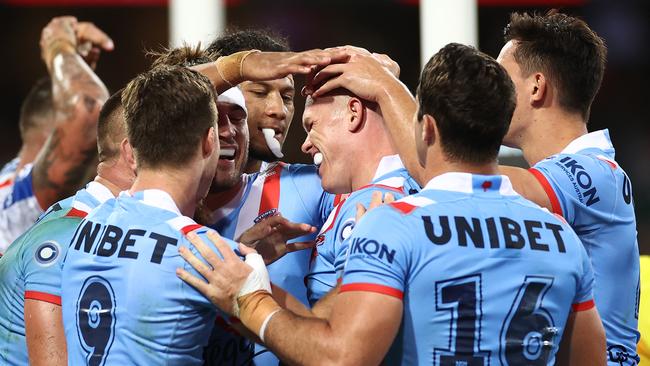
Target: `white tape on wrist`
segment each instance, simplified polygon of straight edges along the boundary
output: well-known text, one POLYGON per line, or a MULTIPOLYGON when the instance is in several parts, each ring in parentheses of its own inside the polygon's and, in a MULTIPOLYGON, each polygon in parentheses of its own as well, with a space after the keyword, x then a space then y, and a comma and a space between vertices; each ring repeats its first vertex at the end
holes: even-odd
POLYGON ((264 337, 267 326, 273 316, 282 310, 283 309, 276 309, 276 310, 272 312, 266 317, 261 326, 259 333, 260 340, 265 343, 265 337, 264 337))
POLYGON ((256 253, 246 255, 245 263, 252 267, 253 271, 249 274, 238 294, 238 298, 257 291, 263 290, 271 293, 270 281, 268 272, 262 256, 256 253))

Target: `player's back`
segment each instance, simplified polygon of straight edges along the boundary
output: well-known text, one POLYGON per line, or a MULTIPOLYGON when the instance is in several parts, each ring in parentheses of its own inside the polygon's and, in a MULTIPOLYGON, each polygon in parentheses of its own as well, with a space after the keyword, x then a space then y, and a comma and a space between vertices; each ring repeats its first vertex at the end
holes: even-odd
POLYGON ((586 253, 570 228, 553 215, 517 195, 505 177, 451 173, 435 178, 422 192, 371 212, 362 219, 370 222, 356 228, 350 243, 350 249, 341 292, 362 288, 370 283, 372 289, 382 288, 384 293, 403 298, 404 312, 402 327, 388 355, 388 364, 483 365, 553 365, 569 311, 593 308, 591 288, 593 278, 586 253))
POLYGON ((96 182, 90 182, 84 189, 80 190, 73 196, 56 203, 47 210, 32 227, 15 241, 0 260, 0 364, 23 365, 28 363, 24 311, 25 300, 36 300, 61 305, 61 262, 68 248, 69 243, 80 221, 91 209, 113 196, 107 188, 96 182))
POLYGON ((178 254, 178 247, 183 245, 194 251, 182 234, 202 227, 181 214, 169 194, 158 190, 145 190, 131 196, 125 193, 99 207, 82 222, 70 246, 63 268, 63 313, 70 364, 102 364, 111 365, 144 364, 189 365, 202 363, 201 354, 209 336, 216 313, 210 302, 174 274, 177 267, 190 268, 178 254))
POLYGON ((555 212, 563 216, 575 231, 589 254, 594 271, 595 280, 594 295, 607 335, 608 353, 610 364, 617 365, 621 362, 629 365, 637 356, 635 351, 639 336, 637 329, 639 290, 639 253, 631 182, 622 167, 614 160, 615 152, 606 129, 584 135, 570 143, 562 152, 539 162, 531 170, 545 187, 555 212))

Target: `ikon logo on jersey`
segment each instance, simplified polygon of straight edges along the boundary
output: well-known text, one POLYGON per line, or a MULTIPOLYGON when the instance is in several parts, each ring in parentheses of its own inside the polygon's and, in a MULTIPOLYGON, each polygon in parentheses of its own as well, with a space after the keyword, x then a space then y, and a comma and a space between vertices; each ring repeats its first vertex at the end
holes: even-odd
POLYGON ((600 201, 596 187, 593 186, 593 182, 591 176, 586 171, 583 166, 579 165, 578 162, 570 157, 564 157, 557 164, 570 174, 569 176, 573 183, 574 187, 580 194, 582 198, 581 201, 588 206, 590 206, 600 201))
POLYGON ((391 264, 393 263, 396 250, 390 250, 384 243, 380 243, 373 239, 363 238, 356 237, 358 238, 353 238, 351 244, 349 248, 349 256, 352 256, 358 253, 367 255, 373 257, 391 264))
POLYGON ((39 245, 35 252, 35 259, 38 264, 46 267, 52 265, 57 259, 60 255, 61 251, 61 248, 59 244, 53 241, 47 241, 39 245))

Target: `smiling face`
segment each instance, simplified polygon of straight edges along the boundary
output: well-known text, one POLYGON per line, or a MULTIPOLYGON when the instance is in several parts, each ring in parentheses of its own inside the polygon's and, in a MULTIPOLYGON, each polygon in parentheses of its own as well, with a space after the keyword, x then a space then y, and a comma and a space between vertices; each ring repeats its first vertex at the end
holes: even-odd
POLYGON ((259 82, 246 81, 239 85, 245 99, 248 112, 248 125, 250 133, 250 159, 271 162, 279 159, 271 152, 264 138, 262 129, 269 128, 275 130, 275 138, 283 145, 294 114, 294 105, 293 101, 295 93, 293 77, 289 76, 281 79, 259 82))
POLYGON ((303 117, 303 123, 307 136, 302 146, 302 151, 314 157, 318 154, 322 154, 322 161, 319 166, 319 175, 321 176, 323 189, 331 193, 349 193, 351 189, 351 179, 354 169, 351 169, 350 148, 354 142, 345 122, 347 102, 351 97, 343 95, 321 97, 316 100, 308 96, 303 117))
POLYGON ((220 146, 218 164, 211 191, 222 191, 231 188, 239 182, 248 157, 248 129, 246 121, 246 113, 239 105, 232 103, 217 101, 218 115, 218 134, 220 146))

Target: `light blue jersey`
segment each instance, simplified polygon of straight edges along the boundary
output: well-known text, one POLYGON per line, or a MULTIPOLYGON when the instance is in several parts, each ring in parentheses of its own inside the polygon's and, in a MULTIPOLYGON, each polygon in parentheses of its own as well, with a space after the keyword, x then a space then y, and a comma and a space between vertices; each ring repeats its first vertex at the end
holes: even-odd
POLYGON ((343 277, 341 291, 369 291, 396 297, 403 300, 404 309, 401 328, 387 355, 386 365, 553 365, 569 312, 593 308, 593 275, 587 254, 575 234, 567 224, 557 217, 515 193, 507 177, 473 175, 466 173, 446 173, 435 178, 419 193, 371 211, 361 219, 349 240, 349 254, 343 277))
MULTIPOLYGON (((260 221, 278 213, 292 222, 307 223, 319 229, 323 225, 334 206, 335 196, 323 190, 317 167, 313 165, 274 163, 268 165, 263 172, 243 176, 243 184, 230 201, 213 213, 214 228, 225 237, 236 239, 245 231, 260 221)), ((258 345, 254 348, 245 346, 249 343, 228 326, 224 319, 218 319, 218 325, 214 334, 206 353, 206 365, 247 365, 253 362, 258 366, 265 365, 278 365, 279 360, 264 347, 258 345)), ((308 271, 309 265, 310 251, 304 250, 290 253, 268 266, 271 282, 290 293, 307 306, 307 293, 304 279, 308 271)), ((316 233, 291 240, 290 242, 304 242, 314 240, 316 233)))
POLYGON ((92 208, 113 197, 109 189, 96 182, 90 182, 85 189, 80 190, 74 196, 54 204, 43 214, 37 223, 15 241, 0 260, 0 365, 25 365, 29 364, 25 333, 24 304, 27 299, 43 301, 61 306, 61 271, 60 264, 79 223, 92 208))
MULTIPOLYGON (((178 248, 184 246, 198 254, 183 234, 194 231, 202 237, 209 230, 182 215, 169 194, 160 190, 145 190, 130 195, 124 191, 117 199, 109 200, 97 208, 82 221, 72 241, 63 265, 62 284, 62 304, 69 363, 73 365, 198 365, 202 363, 202 353, 212 329, 217 311, 204 296, 176 276, 175 271, 181 267, 200 277, 179 255, 178 248)), ((236 243, 226 239, 234 250, 236 243)), ((209 240, 203 237, 203 241, 211 245, 209 240)))
POLYGON ((640 361, 635 349, 639 339, 638 324, 639 286, 639 253, 636 235, 636 223, 630 181, 623 169, 614 161, 615 153, 607 129, 587 134, 573 141, 560 153, 539 162, 531 170, 546 190, 555 213, 564 217, 578 235, 586 249, 594 269, 595 283, 594 291, 596 303, 606 331, 609 365, 635 365, 640 361))
POLYGON ((362 204, 365 208, 369 205, 373 192, 391 193, 398 199, 410 194, 416 193, 421 189, 418 185, 410 176, 397 155, 382 157, 371 183, 353 192, 343 201, 338 204, 323 227, 317 239, 317 245, 314 249, 311 267, 306 279, 310 302, 312 306, 332 289, 337 284, 337 280, 341 276, 347 253, 348 242, 346 240, 351 234, 354 228, 357 209, 357 204, 362 204))

